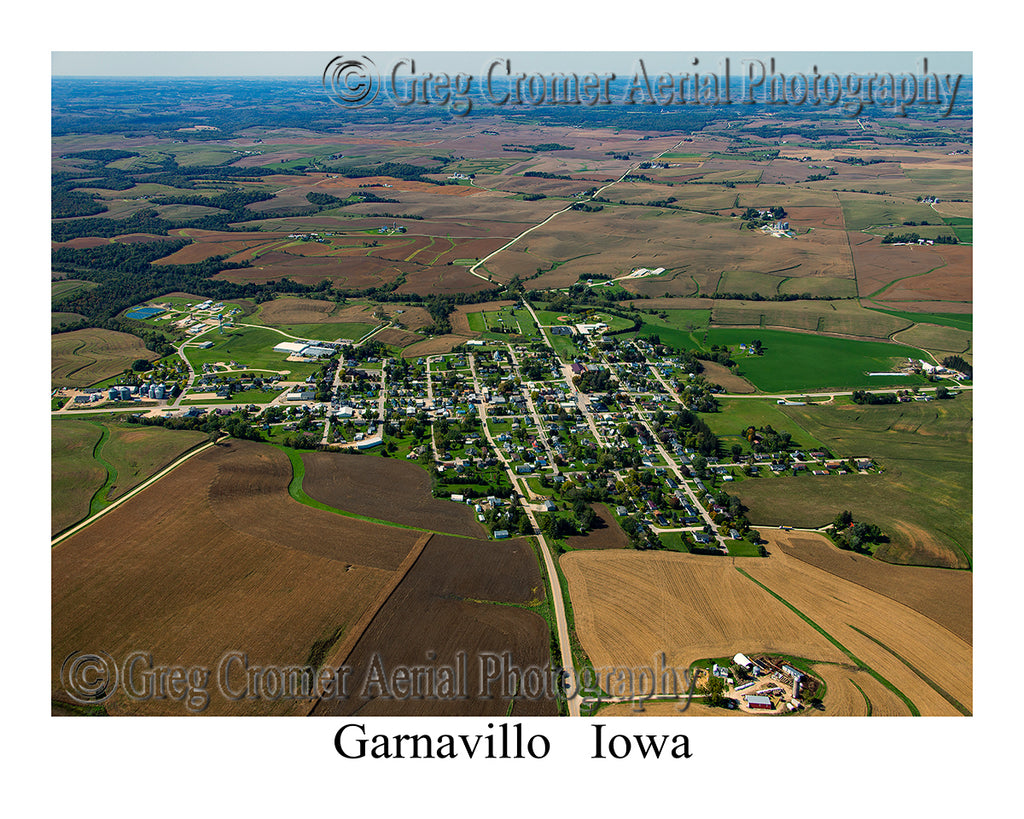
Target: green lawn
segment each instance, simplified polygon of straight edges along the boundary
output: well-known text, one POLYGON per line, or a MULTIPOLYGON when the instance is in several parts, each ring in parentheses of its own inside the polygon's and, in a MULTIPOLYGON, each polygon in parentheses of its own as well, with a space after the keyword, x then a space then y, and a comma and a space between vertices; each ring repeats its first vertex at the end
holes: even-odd
POLYGON ((735 357, 739 364, 739 373, 765 392, 806 391, 833 389, 911 387, 925 383, 925 378, 918 376, 896 377, 870 377, 867 372, 891 372, 897 360, 903 358, 926 358, 926 353, 916 348, 883 342, 863 341, 765 329, 752 330, 748 329, 712 328, 707 332, 708 344, 725 344, 737 352, 739 344, 748 342, 756 336, 763 342, 765 353, 760 356, 735 357))
POLYGON ((287 362, 287 355, 273 351, 274 346, 288 339, 273 330, 250 327, 238 327, 227 331, 222 335, 214 331, 203 336, 201 341, 213 341, 213 347, 206 349, 186 346, 184 353, 195 369, 200 370, 202 364, 235 361, 253 368, 277 371, 288 371, 291 380, 302 379, 319 370, 321 365, 315 363, 287 362))

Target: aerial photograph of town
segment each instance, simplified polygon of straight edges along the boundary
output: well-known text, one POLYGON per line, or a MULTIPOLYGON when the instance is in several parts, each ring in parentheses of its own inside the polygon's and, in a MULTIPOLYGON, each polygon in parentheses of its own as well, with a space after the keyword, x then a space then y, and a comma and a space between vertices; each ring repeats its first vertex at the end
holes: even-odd
POLYGON ((953 717, 896 724, 955 726, 974 717, 974 56, 971 51, 540 52, 468 49, 284 52, 260 72, 257 52, 52 51, 49 82, 50 378, 49 722, 62 725, 217 723, 199 717, 305 716, 335 760, 477 757, 537 760, 559 756, 560 723, 581 734, 590 759, 698 759, 716 725, 763 738, 766 724, 803 734, 894 722, 848 718, 953 717), (106 715, 181 719, 84 721, 106 715))

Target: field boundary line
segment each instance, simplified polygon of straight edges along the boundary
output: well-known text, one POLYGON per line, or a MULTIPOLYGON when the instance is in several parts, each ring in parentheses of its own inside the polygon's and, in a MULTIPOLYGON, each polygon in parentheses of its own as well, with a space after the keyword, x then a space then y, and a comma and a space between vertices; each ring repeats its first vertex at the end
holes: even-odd
MULTIPOLYGON (((431 532, 423 535, 415 542, 409 552, 393 573, 391 579, 378 593, 349 630, 341 644, 323 662, 317 670, 324 668, 336 669, 342 667, 370 624, 393 594, 422 554, 427 544, 435 534, 431 532)), ((311 705, 306 716, 310 716, 323 699, 323 695, 318 695, 311 705)))
POLYGON ((971 711, 945 690, 898 653, 871 635, 848 622, 847 626, 853 629, 882 648, 901 662, 926 683, 964 716, 972 716, 971 711))
MULTIPOLYGON (((825 571, 829 574, 891 600, 906 607, 929 620, 944 629, 953 633, 949 627, 926 614, 908 603, 882 591, 873 588, 860 581, 834 573, 782 548, 783 553, 789 557, 814 568, 825 571)), ((953 572, 962 571, 971 571, 970 567, 963 569, 923 566, 919 568, 940 568, 944 570, 953 572)), ((825 530, 830 528, 831 524, 827 524, 813 531, 825 534, 825 530)), ((777 527, 769 526, 751 526, 755 528, 773 530, 777 527)), ((887 563, 884 565, 899 566, 904 564, 891 564, 887 563)), ((918 568, 913 565, 908 568, 918 568)), ((973 642, 968 644, 973 646, 973 642)), ((794 527, 797 531, 801 530, 794 527)))
POLYGON ((866 671, 880 683, 899 697, 908 707, 912 716, 921 716, 920 711, 910 699, 892 683, 856 656, 823 628, 781 596, 759 581, 741 568, 735 567, 737 571, 760 587, 796 614, 844 653, 860 668, 866 671))
POLYGON ((110 512, 153 484, 186 461, 214 446, 224 439, 220 438, 216 441, 209 441, 190 450, 143 482, 99 511, 64 531, 51 539, 51 549, 90 524, 100 517, 110 512))

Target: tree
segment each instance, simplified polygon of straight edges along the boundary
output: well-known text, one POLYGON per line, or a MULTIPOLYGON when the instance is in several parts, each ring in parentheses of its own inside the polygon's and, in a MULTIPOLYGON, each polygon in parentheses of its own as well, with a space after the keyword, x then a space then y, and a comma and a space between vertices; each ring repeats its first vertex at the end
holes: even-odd
POLYGON ((145 372, 153 369, 153 365, 149 360, 140 358, 133 362, 132 369, 135 372, 145 372))
POLYGON ((720 677, 711 675, 704 687, 707 694, 706 702, 711 707, 723 707, 726 699, 725 694, 725 681, 720 677))

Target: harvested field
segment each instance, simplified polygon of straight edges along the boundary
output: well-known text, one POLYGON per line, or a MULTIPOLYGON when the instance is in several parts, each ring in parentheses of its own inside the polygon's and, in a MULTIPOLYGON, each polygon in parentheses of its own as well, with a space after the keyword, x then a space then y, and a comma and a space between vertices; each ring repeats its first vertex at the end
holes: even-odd
POLYGON ((386 345, 401 348, 425 339, 423 335, 391 327, 388 327, 375 334, 372 340, 386 345))
POLYGON ((925 350, 937 352, 940 359, 944 353, 965 353, 971 349, 973 334, 958 328, 922 323, 894 335, 893 340, 899 343, 914 346, 925 350))
POLYGON ((125 333, 93 328, 53 335, 51 341, 51 386, 64 386, 85 387, 121 372, 138 359, 156 360, 159 354, 147 349, 139 337, 125 333))
MULTIPOLYGON (((862 295, 888 300, 972 302, 972 248, 965 246, 882 245, 879 237, 858 238, 850 237, 859 290, 862 295)), ((948 312, 955 308, 941 307, 939 311, 948 312)))
MULTIPOLYGON (((283 325, 306 324, 332 321, 331 314, 337 306, 334 302, 322 300, 285 297, 280 297, 261 304, 257 317, 264 325, 283 325)), ((368 314, 367 319, 372 322, 368 314)))
POLYGON ((443 295, 463 293, 471 293, 492 289, 497 286, 497 282, 487 281, 469 273, 467 268, 455 265, 451 266, 442 266, 424 267, 407 271, 406 281, 397 287, 395 292, 401 294, 429 295, 434 294, 443 295))
POLYGON ((973 574, 965 571, 951 571, 937 568, 896 566, 882 563, 869 557, 838 549, 822 535, 794 532, 786 534, 771 532, 768 537, 786 554, 836 576, 870 589, 899 602, 923 614, 967 642, 972 643, 973 574))
POLYGON ((824 711, 810 710, 808 715, 837 716, 910 716, 910 712, 905 703, 868 673, 850 664, 835 665, 827 664, 815 664, 811 671, 826 683, 827 689, 824 711))
MULTIPOLYGON (((508 652, 512 666, 523 669, 550 669, 549 628, 543 617, 530 610, 544 601, 544 589, 537 559, 526 538, 495 542, 435 535, 365 630, 342 664, 353 671, 348 699, 326 698, 317 703, 312 715, 409 716, 502 716, 508 712, 511 691, 494 682, 490 699, 478 696, 484 685, 487 657, 508 652), (465 655, 467 699, 459 699, 426 681, 419 697, 368 683, 368 672, 376 666, 388 677, 399 667, 458 668, 460 652, 465 655)), ((551 695, 532 700, 521 696, 529 690, 523 685, 511 712, 512 717, 554 715, 558 711, 551 695)))
POLYGON ((711 383, 721 385, 728 393, 749 394, 756 391, 755 387, 743 377, 734 374, 728 367, 715 362, 703 361, 703 376, 711 383))
MULTIPOLYGON (((651 657, 664 650, 670 667, 688 667, 695 659, 730 656, 737 651, 789 655, 841 666, 864 664, 902 691, 924 715, 955 715, 971 708, 971 646, 930 619, 894 600, 788 556, 776 548, 769 559, 739 558, 724 560, 683 554, 614 552, 568 553, 560 559, 570 586, 578 636, 596 668, 636 668, 651 664, 651 657), (847 649, 843 652, 817 629, 821 629, 847 649), (799 617, 789 605, 811 620, 818 628, 799 617)), ((833 712, 826 697, 826 713, 864 713, 865 704, 852 698, 842 691, 833 712)), ((862 687, 883 714, 901 710, 879 687, 862 687)))
MULTIPOLYGON (((291 472, 287 457, 277 449, 249 442, 236 442, 204 452, 131 500, 52 549, 52 691, 55 699, 64 698, 59 671, 64 658, 74 651, 106 651, 120 664, 134 649, 151 652, 154 664, 215 669, 228 651, 244 651, 251 666, 316 664, 363 614, 417 540, 419 533, 386 527, 299 505, 286 494, 291 472)), ((221 696, 210 677, 208 714, 287 714, 308 712, 310 701, 268 700, 230 702, 221 696)), ((186 714, 185 703, 162 700, 138 701, 119 688, 105 708, 113 714, 186 714)))
POLYGON ((664 651, 667 665, 684 669, 699 658, 731 656, 738 651, 777 653, 837 662, 846 661, 846 656, 786 607, 738 573, 733 566, 761 562, 756 558, 719 559, 678 553, 608 550, 565 553, 559 560, 568 581, 577 634, 595 668, 637 669, 652 665, 664 651))
POLYGON ((747 572, 816 623, 861 661, 880 674, 911 700, 924 715, 957 715, 972 708, 972 652, 970 644, 929 618, 894 600, 790 557, 777 549, 771 559, 743 566, 747 572))
POLYGON ((593 529, 585 535, 577 535, 566 538, 566 545, 573 550, 583 550, 624 549, 629 547, 629 538, 617 523, 611 511, 606 504, 589 504, 598 516, 593 529))
POLYGON ((472 507, 431 496, 431 477, 420 465, 394 459, 320 452, 302 454, 305 467, 303 488, 310 497, 333 507, 369 517, 433 531, 479 537, 487 534, 476 519, 472 507))
POLYGON ((442 335, 420 341, 404 349, 402 353, 402 358, 415 358, 448 353, 466 342, 466 337, 455 335, 442 335))

